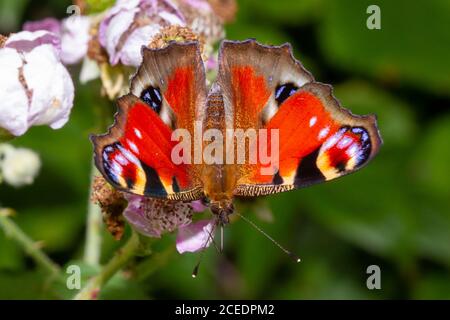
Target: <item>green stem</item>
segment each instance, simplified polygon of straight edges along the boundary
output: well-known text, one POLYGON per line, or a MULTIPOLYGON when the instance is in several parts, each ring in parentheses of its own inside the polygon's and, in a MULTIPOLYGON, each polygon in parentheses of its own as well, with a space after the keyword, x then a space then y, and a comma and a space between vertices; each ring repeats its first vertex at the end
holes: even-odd
POLYGON ((96 299, 101 289, 109 280, 112 277, 120 270, 129 263, 129 262, 136 254, 140 248, 140 244, 139 237, 134 231, 132 235, 124 246, 116 252, 112 259, 103 267, 100 273, 96 276, 90 279, 86 286, 74 297, 74 300, 91 300, 96 299))
MULTIPOLYGON (((94 266, 98 266, 100 261, 101 241, 101 237, 102 215, 101 210, 98 204, 94 203, 88 197, 88 203, 87 226, 86 237, 84 255, 84 260, 86 264, 94 266)), ((92 165, 90 180, 89 192, 92 192, 94 178, 97 173, 97 171, 94 165, 92 165)))
POLYGON ((169 261, 175 251, 175 246, 170 246, 169 248, 161 252, 153 253, 150 257, 145 259, 134 267, 132 271, 133 271, 132 275, 134 279, 138 281, 142 281, 153 274, 158 270, 165 266, 169 261))
POLYGON ((56 264, 40 249, 38 244, 31 239, 8 217, 15 213, 12 209, 2 208, 0 210, 0 226, 4 231, 6 235, 18 243, 25 251, 28 254, 34 259, 37 264, 50 273, 50 275, 55 276, 59 275, 61 271, 60 267, 56 264))

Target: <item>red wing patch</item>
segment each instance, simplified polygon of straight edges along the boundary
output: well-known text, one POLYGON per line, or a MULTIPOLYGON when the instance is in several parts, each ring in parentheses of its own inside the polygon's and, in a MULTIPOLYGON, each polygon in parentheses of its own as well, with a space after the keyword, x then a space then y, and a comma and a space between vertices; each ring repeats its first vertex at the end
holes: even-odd
MULTIPOLYGON (((117 117, 117 125, 122 126, 123 133, 117 140, 109 143, 103 139, 109 138, 104 136, 94 138, 94 143, 100 148, 96 154, 96 161, 99 169, 111 183, 120 189, 138 194, 163 197, 189 187, 191 182, 189 178, 188 169, 185 164, 175 165, 171 159, 171 152, 175 142, 171 141, 172 130, 167 126, 149 106, 132 95, 128 95, 119 99, 118 103, 121 110, 117 117)), ((110 131, 113 135, 117 132, 114 128, 110 131)))
POLYGON ((259 114, 270 96, 270 92, 267 87, 264 77, 256 74, 254 69, 250 66, 236 66, 231 68, 231 81, 233 90, 234 108, 234 127, 244 129, 250 128, 257 129, 254 125, 259 123, 259 114))
POLYGON ((190 130, 194 121, 196 112, 195 109, 196 94, 195 90, 194 71, 192 67, 180 67, 175 70, 173 75, 169 77, 167 89, 164 93, 165 98, 174 112, 177 118, 177 122, 176 127, 190 130))

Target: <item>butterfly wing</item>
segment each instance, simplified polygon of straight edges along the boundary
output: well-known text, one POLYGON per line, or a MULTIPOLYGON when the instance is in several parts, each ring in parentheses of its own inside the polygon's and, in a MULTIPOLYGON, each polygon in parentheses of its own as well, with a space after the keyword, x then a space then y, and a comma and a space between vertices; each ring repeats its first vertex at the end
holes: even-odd
POLYGON ((356 116, 340 106, 332 94, 331 86, 315 82, 313 78, 293 56, 291 48, 288 44, 277 47, 261 45, 252 39, 242 42, 223 42, 220 53, 219 83, 223 90, 225 106, 233 112, 234 128, 247 128, 266 129, 266 144, 260 139, 257 146, 258 156, 262 154, 270 155, 278 161, 267 163, 258 158, 258 162, 251 164, 247 163, 241 166, 240 175, 235 192, 236 196, 253 196, 269 194, 290 190, 333 179, 356 171, 368 162, 377 152, 381 143, 374 116, 356 116))
POLYGON ((131 93, 118 99, 118 112, 115 117, 115 123, 106 134, 91 137, 94 145, 96 167, 113 186, 123 191, 140 195, 178 200, 191 200, 200 198, 202 194, 201 183, 195 166, 183 163, 177 164, 172 161, 172 151, 177 141, 171 140, 174 129, 181 128, 187 130, 192 136, 194 120, 201 118, 201 107, 205 104, 206 94, 205 74, 198 43, 194 42, 185 44, 172 43, 164 49, 143 49, 143 62, 132 79, 131 84, 131 93))

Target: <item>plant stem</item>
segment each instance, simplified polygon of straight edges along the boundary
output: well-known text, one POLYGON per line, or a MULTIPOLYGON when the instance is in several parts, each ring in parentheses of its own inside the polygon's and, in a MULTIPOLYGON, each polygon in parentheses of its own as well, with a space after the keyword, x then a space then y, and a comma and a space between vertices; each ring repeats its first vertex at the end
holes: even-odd
POLYGON ((135 280, 139 281, 143 281, 148 277, 153 274, 167 264, 175 251, 175 246, 170 246, 169 248, 164 250, 164 251, 152 254, 149 258, 147 258, 135 266, 132 271, 133 271, 132 275, 135 280))
MULTIPOLYGON (((101 210, 98 204, 91 202, 89 194, 88 203, 87 226, 85 246, 84 255, 84 260, 86 264, 93 266, 98 266, 100 261, 101 241, 101 233, 102 217, 101 210)), ((90 180, 89 192, 93 191, 92 190, 94 178, 97 172, 97 171, 94 165, 92 165, 90 180)))
POLYGON ((12 209, 0 208, 0 226, 4 231, 6 235, 18 243, 24 250, 28 254, 34 259, 37 264, 50 273, 50 275, 55 276, 59 275, 61 271, 60 267, 55 263, 40 249, 38 244, 31 239, 8 217, 15 213, 12 209))
POLYGON ((112 259, 103 267, 100 273, 96 276, 90 279, 86 286, 74 297, 74 300, 92 300, 97 298, 101 288, 107 283, 109 279, 113 276, 129 262, 135 255, 138 251, 140 247, 139 237, 134 231, 132 235, 124 246, 116 252, 112 259))

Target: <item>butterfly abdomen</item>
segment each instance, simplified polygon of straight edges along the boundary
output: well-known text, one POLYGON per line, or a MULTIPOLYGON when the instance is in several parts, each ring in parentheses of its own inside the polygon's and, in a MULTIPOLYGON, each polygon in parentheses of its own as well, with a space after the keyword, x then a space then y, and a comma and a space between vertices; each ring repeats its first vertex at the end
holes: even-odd
POLYGON ((225 143, 226 135, 226 115, 223 97, 220 87, 214 83, 210 90, 206 104, 203 126, 203 160, 202 179, 204 186, 205 194, 213 201, 232 200, 233 191, 236 185, 236 169, 234 164, 225 164, 226 154, 226 147, 225 143))

